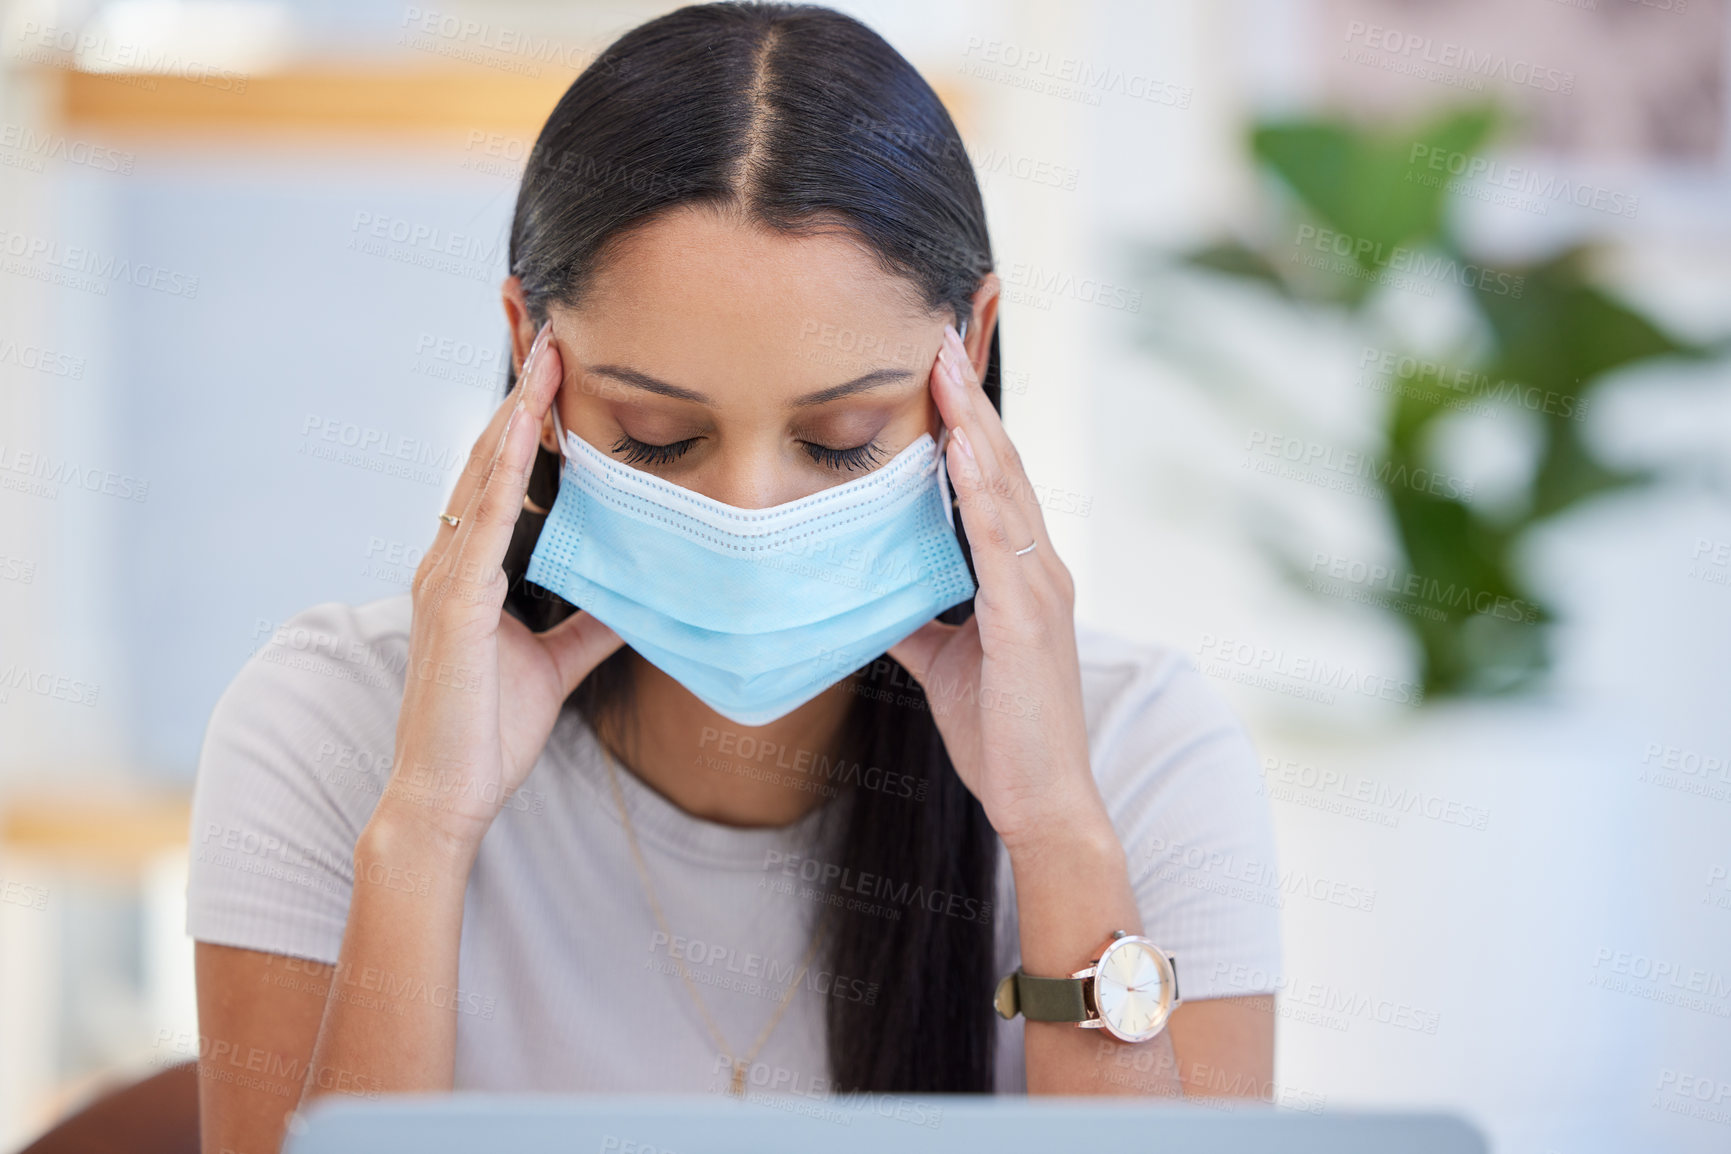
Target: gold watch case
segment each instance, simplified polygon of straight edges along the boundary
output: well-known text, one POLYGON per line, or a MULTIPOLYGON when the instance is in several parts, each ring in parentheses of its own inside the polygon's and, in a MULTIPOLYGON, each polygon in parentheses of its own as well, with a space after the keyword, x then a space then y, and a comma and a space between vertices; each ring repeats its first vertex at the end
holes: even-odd
POLYGON ((1084 981, 1084 999, 1094 1016, 1077 1024, 1083 1028, 1102 1029, 1124 1042, 1137 1043, 1152 1039, 1162 1031, 1179 1001, 1175 959, 1160 950, 1153 941, 1143 936, 1119 933, 1107 944, 1094 964, 1070 976, 1084 981))

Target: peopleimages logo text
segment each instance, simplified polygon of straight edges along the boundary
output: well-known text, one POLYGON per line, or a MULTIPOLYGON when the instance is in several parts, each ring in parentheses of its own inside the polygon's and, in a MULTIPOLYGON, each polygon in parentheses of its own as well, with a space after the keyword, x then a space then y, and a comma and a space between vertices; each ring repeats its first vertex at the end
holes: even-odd
POLYGON ((92 277, 98 282, 125 282, 136 286, 190 299, 198 297, 199 279, 161 266, 99 253, 87 247, 63 245, 59 240, 0 228, 0 254, 62 270, 70 274, 92 277))
POLYGON ((1482 79, 1500 79, 1513 84, 1566 94, 1574 92, 1575 74, 1571 71, 1543 67, 1523 59, 1511 59, 1504 53, 1482 51, 1450 41, 1439 41, 1427 36, 1355 20, 1348 23, 1345 39, 1349 43, 1361 43, 1368 48, 1442 68, 1457 70, 1482 79))
POLYGON ((1576 206, 1634 219, 1637 214, 1640 200, 1636 196, 1544 173, 1530 166, 1510 165, 1496 159, 1454 151, 1420 142, 1412 144, 1408 162, 1409 169, 1420 166, 1469 181, 1478 180, 1486 184, 1549 201, 1566 201, 1576 206))
POLYGON ((1300 226, 1294 241, 1295 246, 1304 246, 1307 242, 1317 251, 1350 258, 1359 264, 1401 272, 1410 272, 1419 277, 1441 280, 1451 280, 1465 287, 1520 299, 1524 288, 1524 275, 1506 273, 1469 262, 1458 262, 1452 257, 1438 253, 1430 254, 1402 245, 1386 246, 1380 241, 1305 224, 1300 226))

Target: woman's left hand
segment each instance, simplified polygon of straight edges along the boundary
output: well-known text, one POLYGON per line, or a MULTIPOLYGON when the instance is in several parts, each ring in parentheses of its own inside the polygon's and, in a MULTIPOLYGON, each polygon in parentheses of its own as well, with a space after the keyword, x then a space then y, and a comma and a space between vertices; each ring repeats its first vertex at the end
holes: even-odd
POLYGON ((944 342, 932 374, 932 392, 950 437, 946 460, 967 535, 979 587, 972 618, 959 627, 931 621, 888 651, 923 686, 943 741, 961 779, 981 803, 997 834, 1012 851, 1078 830, 1098 831, 1109 820, 1091 771, 1073 616, 1073 578, 1050 544, 1036 492, 953 327, 946 324, 944 342))

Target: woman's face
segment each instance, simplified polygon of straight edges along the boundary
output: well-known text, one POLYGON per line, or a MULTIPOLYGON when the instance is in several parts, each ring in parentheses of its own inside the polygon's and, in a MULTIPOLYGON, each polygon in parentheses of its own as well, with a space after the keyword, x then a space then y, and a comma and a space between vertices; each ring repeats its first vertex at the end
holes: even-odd
MULTIPOLYGON (((599 271, 580 307, 549 310, 564 376, 556 404, 565 428, 620 461, 737 508, 776 506, 866 474, 939 425, 928 382, 949 313, 925 309, 910 281, 887 274, 845 233, 797 239, 738 222, 707 208, 681 208, 624 239, 599 271)), ((995 316, 997 278, 989 275, 977 297, 970 346, 980 348, 995 316)), ((513 278, 505 289, 518 363, 534 337, 513 278)), ((550 418, 542 434, 547 448, 557 448, 550 418)))

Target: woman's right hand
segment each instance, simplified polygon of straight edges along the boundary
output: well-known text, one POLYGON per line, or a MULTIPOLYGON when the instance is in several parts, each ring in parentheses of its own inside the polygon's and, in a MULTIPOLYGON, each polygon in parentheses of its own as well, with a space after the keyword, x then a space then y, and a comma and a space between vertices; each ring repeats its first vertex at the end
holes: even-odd
POLYGON ((536 634, 503 610, 508 584, 502 565, 525 495, 541 429, 562 380, 562 362, 547 323, 535 337, 513 395, 507 397, 473 447, 449 506, 461 517, 456 528, 443 521, 413 580, 410 646, 390 784, 379 809, 414 821, 465 848, 476 848, 497 813, 521 785, 541 754, 563 702, 581 681, 623 642, 613 631, 581 609, 547 632, 536 634))

